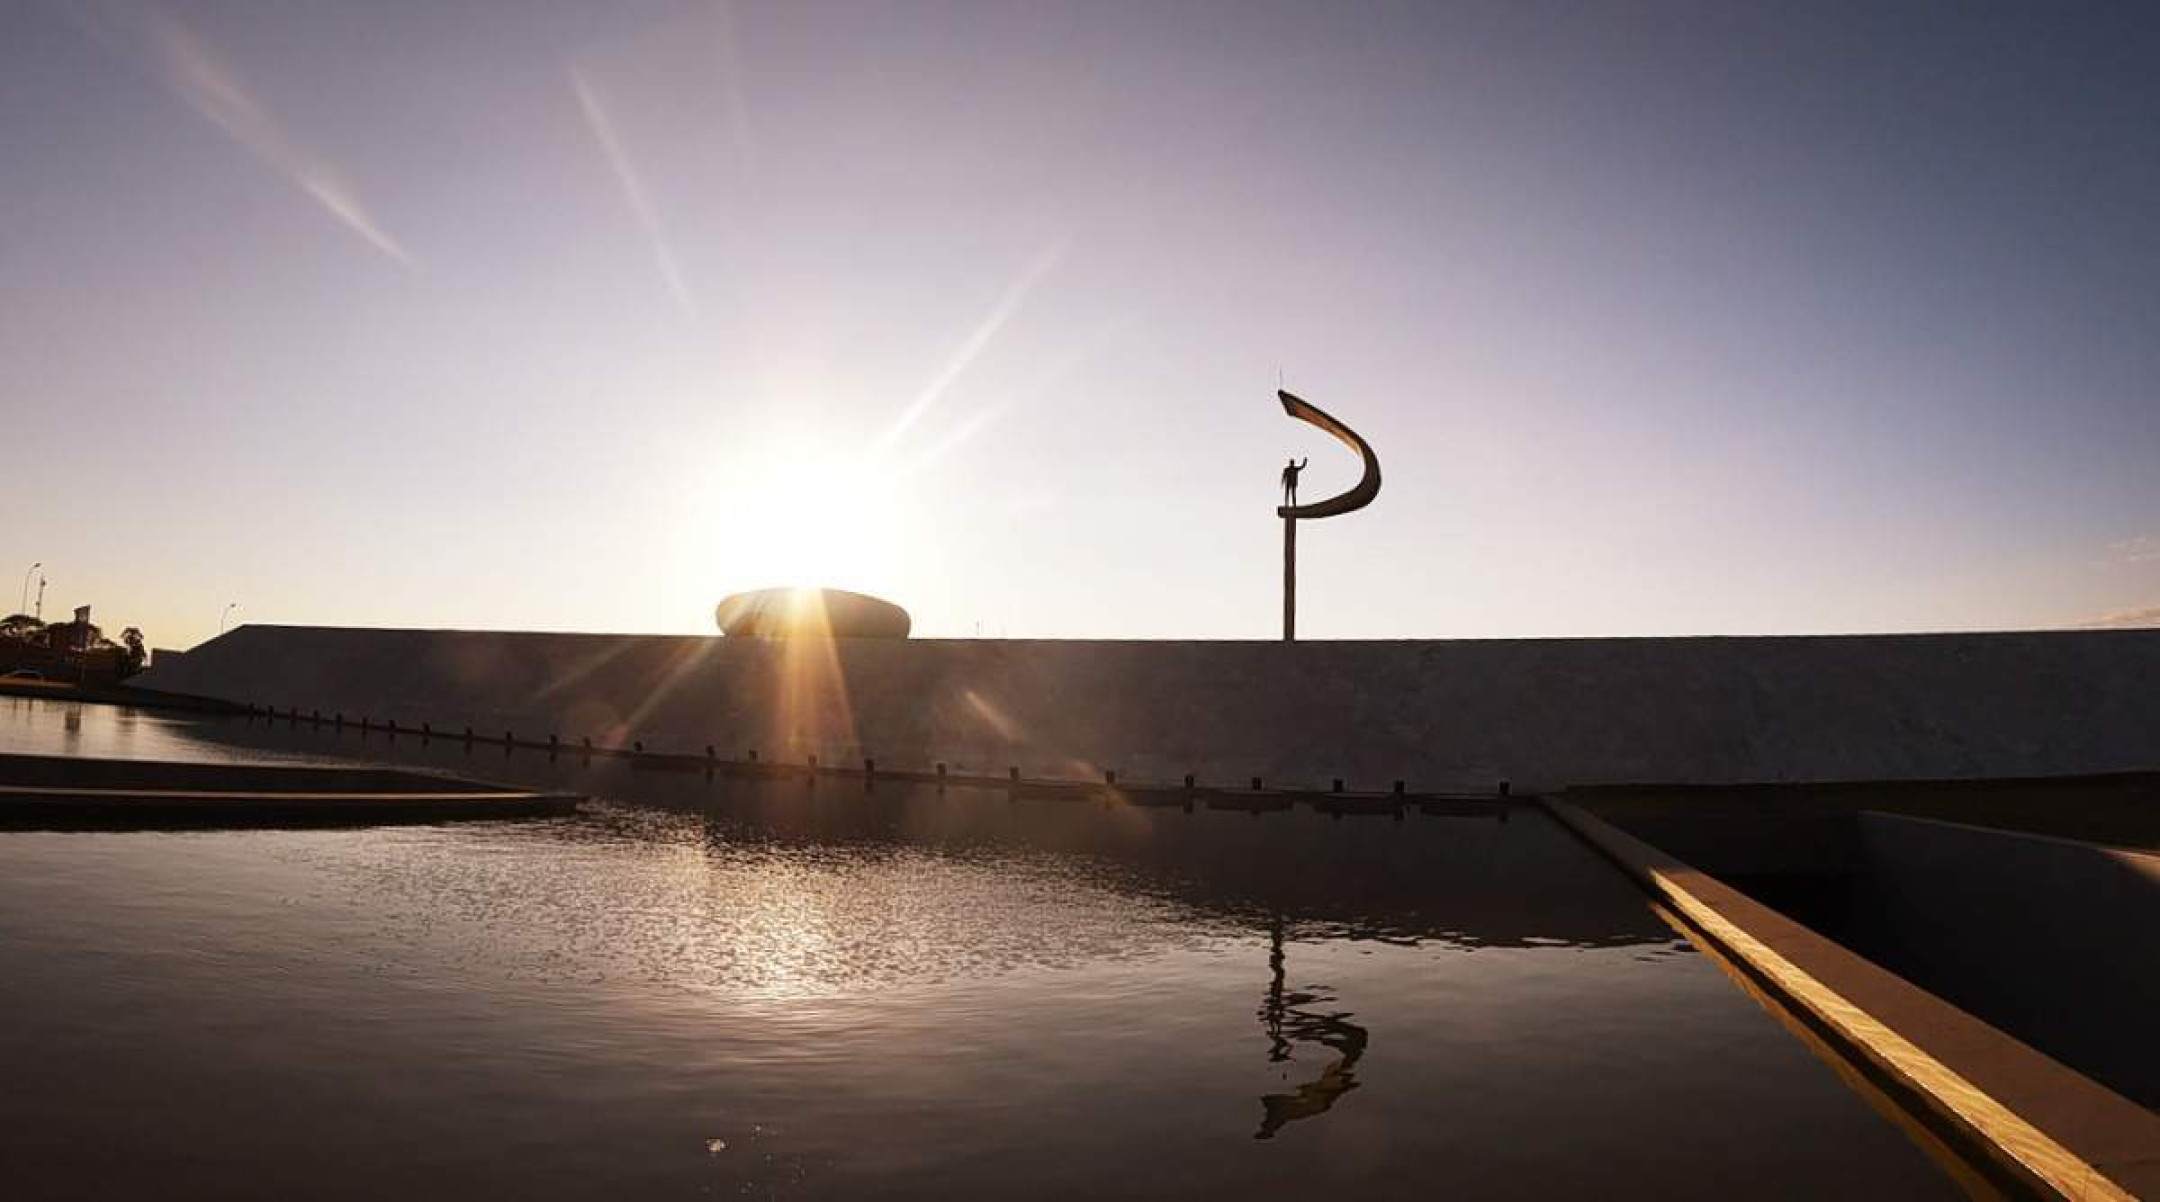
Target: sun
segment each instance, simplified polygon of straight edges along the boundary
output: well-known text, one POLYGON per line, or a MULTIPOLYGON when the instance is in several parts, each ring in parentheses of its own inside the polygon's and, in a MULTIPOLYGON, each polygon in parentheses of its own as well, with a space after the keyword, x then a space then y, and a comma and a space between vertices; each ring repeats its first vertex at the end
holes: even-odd
POLYGON ((771 438, 738 449, 729 468, 716 473, 690 504, 697 516, 692 536, 702 581, 724 593, 783 586, 826 586, 882 594, 899 589, 908 573, 915 532, 914 509, 903 475, 884 457, 856 447, 838 446, 806 435, 771 438))

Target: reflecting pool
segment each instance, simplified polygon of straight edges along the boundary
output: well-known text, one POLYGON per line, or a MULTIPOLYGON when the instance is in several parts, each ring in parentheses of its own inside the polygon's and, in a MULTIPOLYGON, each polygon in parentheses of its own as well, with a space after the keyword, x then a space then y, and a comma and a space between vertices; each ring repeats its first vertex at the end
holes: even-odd
POLYGON ((1952 1179, 1650 909, 1636 889, 1532 806, 1467 817, 1376 818, 1142 809, 881 784, 727 780, 419 740, 81 710, 38 702, 0 707, 0 750, 202 758, 368 758, 577 787, 598 799, 570 819, 353 830, 0 834, 0 1156, 17 1197, 167 1196, 856 1197, 1958 1197, 1952 1179))

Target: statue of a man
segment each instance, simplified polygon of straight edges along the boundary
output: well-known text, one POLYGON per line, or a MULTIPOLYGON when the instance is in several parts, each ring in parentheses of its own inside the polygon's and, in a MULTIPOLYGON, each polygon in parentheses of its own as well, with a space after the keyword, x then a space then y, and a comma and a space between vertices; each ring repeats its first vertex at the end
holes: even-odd
POLYGON ((1309 458, 1305 460, 1290 459, 1280 474, 1285 506, 1295 506, 1299 474, 1309 462, 1309 458))

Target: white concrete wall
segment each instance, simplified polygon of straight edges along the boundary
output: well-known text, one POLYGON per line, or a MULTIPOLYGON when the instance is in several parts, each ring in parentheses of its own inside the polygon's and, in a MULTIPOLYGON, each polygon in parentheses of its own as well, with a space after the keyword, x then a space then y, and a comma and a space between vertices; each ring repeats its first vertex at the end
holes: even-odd
POLYGON ((1089 775, 1113 767, 1127 780, 1176 780, 1189 771, 1206 781, 1323 784, 1339 775, 1353 788, 1486 786, 1505 777, 1524 787, 1626 782, 1715 782, 2046 775, 2160 768, 2160 630, 1907 636, 1358 642, 872 641, 781 643, 683 637, 249 627, 230 632, 139 678, 144 687, 446 728, 625 744, 637 737, 651 750, 760 749, 767 758, 855 761, 867 754, 897 768, 950 760, 957 772, 1019 765, 1030 775, 1089 775))

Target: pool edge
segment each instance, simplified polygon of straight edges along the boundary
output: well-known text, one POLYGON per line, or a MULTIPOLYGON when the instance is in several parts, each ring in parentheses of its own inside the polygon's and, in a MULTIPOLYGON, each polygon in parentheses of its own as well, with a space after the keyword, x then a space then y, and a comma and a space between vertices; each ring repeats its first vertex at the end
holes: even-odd
POLYGON ((1545 798, 1548 811, 1777 991, 1785 1003, 1810 1016, 1919 1103, 2029 1184, 2051 1195, 2072 1199, 2117 1200, 2160 1195, 2160 1117, 1656 847, 1567 802, 1545 798))

